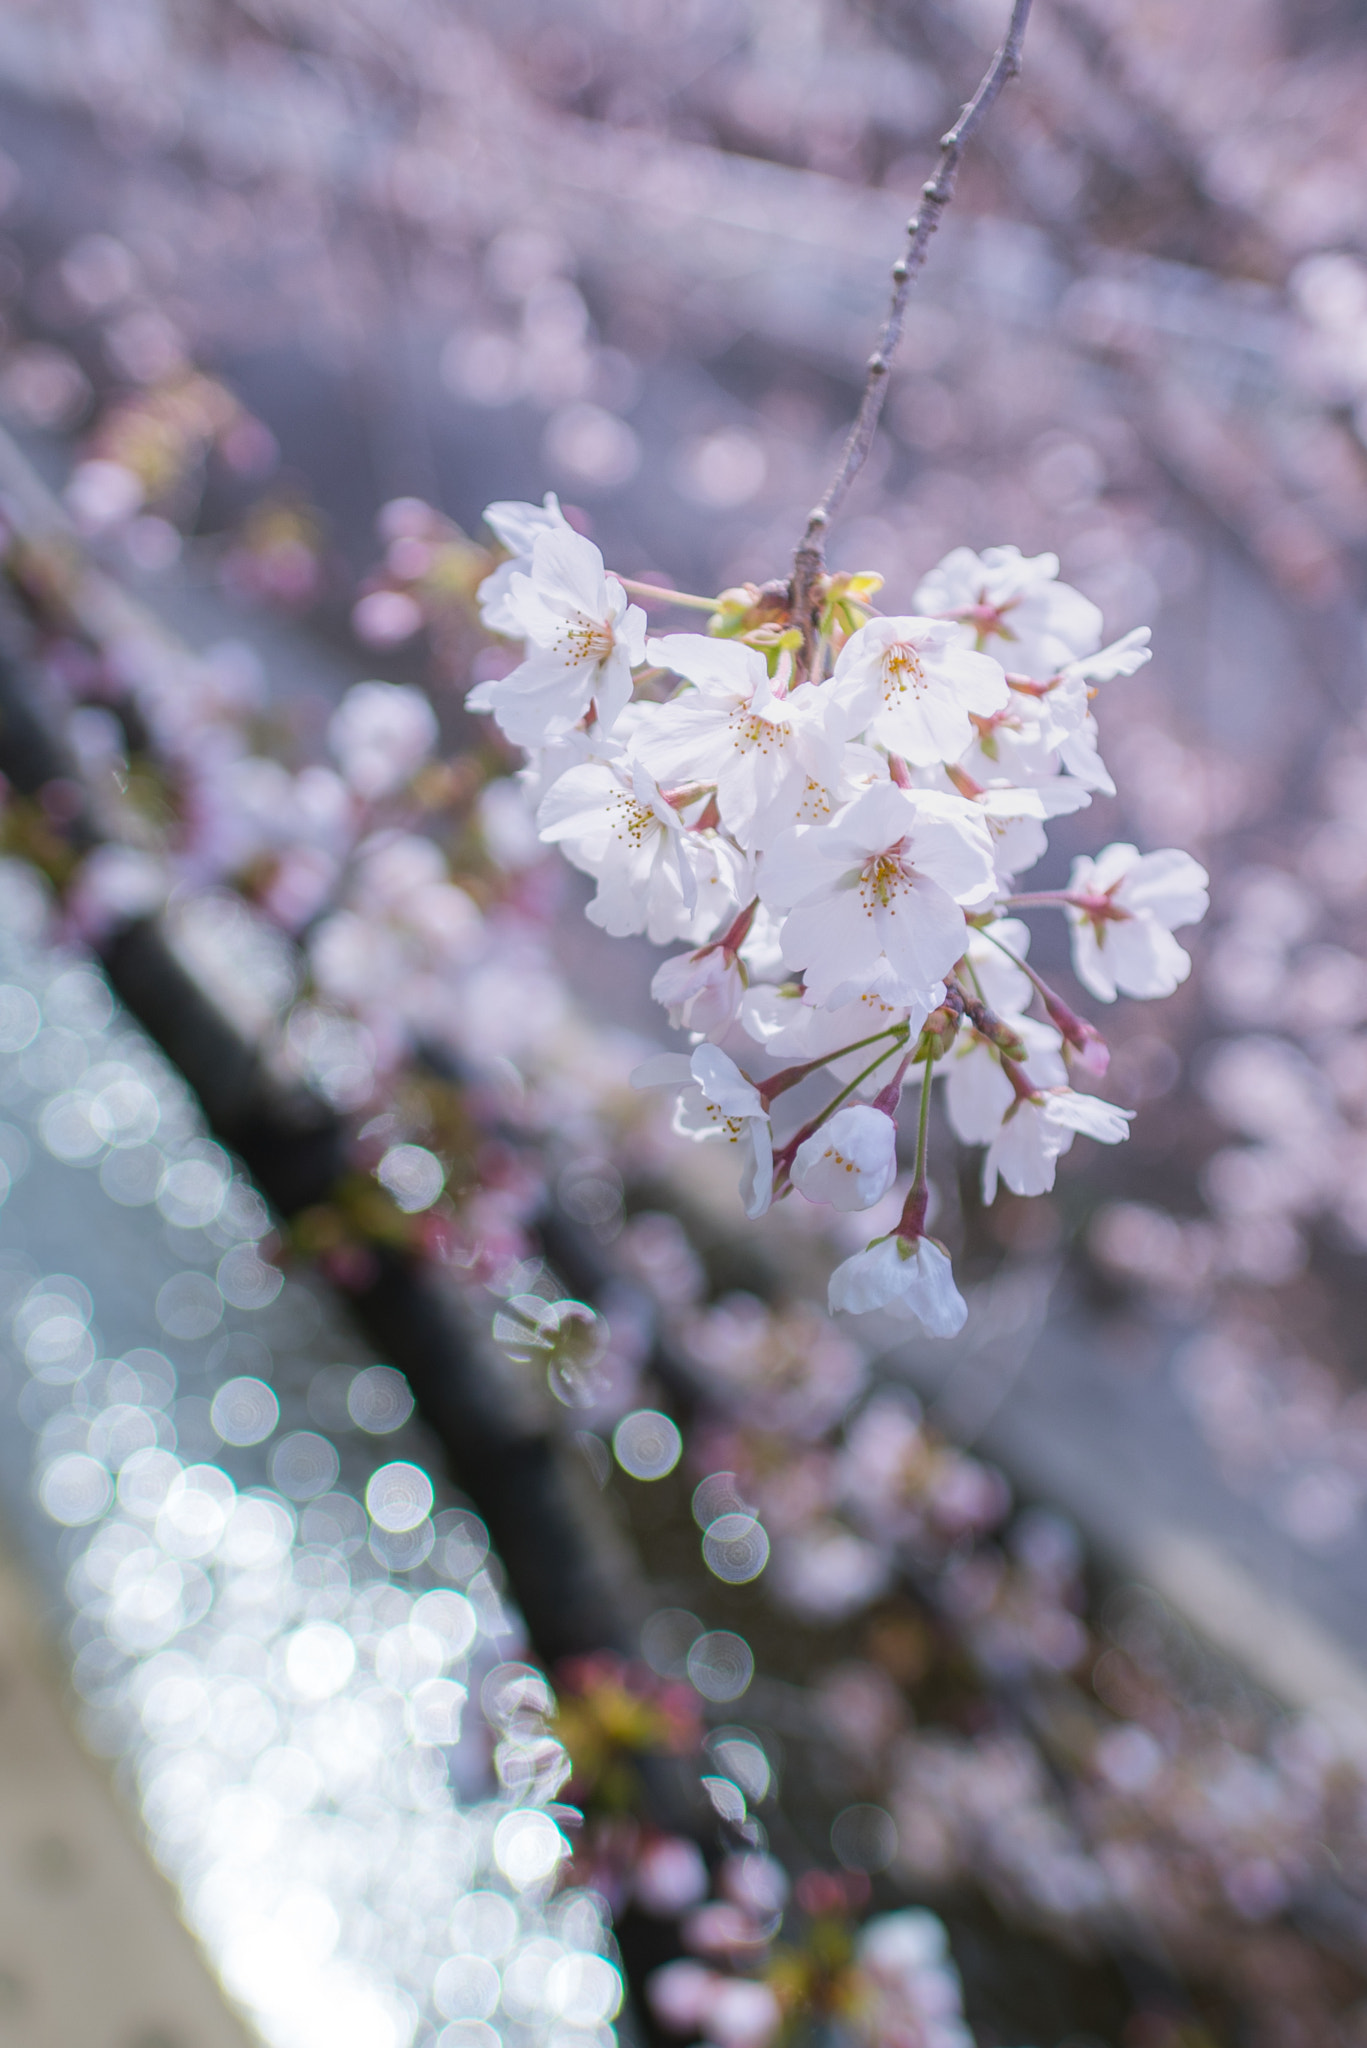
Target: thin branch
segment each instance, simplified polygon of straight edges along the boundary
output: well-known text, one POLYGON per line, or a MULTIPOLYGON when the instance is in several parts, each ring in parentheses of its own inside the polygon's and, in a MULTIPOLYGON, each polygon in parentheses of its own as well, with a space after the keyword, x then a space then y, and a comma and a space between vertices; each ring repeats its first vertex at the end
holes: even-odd
POLYGON ((792 610, 809 643, 812 635, 811 592, 824 567, 825 534, 863 466, 872 445, 884 401, 892 359, 901 339, 911 286, 923 267, 931 240, 952 197, 965 148, 1006 85, 1020 73, 1022 45, 1032 0, 1014 0, 1006 36, 968 105, 942 141, 939 161, 933 177, 922 187, 922 205, 908 223, 908 249, 892 267, 893 292, 875 352, 869 357, 864 391, 834 477, 809 516, 803 537, 795 554, 792 587, 792 610))
POLYGON ((719 609, 718 599, 677 591, 671 588, 641 582, 618 575, 617 580, 629 596, 646 604, 668 605, 714 613, 719 609))

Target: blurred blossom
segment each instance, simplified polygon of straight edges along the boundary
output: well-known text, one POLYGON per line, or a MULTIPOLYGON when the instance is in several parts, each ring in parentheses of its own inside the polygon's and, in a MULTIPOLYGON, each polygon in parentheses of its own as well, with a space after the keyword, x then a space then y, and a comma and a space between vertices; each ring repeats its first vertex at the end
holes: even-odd
POLYGON ((639 438, 626 422, 595 404, 571 404, 554 413, 546 429, 545 451, 552 473, 564 475, 580 485, 605 490, 620 486, 634 475, 642 459, 639 438))

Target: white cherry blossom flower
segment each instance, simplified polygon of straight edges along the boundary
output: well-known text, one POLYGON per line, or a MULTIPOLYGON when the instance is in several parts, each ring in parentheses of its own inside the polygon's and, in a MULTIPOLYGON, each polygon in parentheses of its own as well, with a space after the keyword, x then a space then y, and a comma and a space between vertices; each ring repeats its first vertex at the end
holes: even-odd
POLYGON ((328 727, 328 742, 348 784, 364 801, 377 801, 400 790, 430 755, 439 733, 435 714, 424 692, 410 686, 369 680, 354 685, 343 698, 328 727))
POLYGON ((1105 1144, 1125 1141, 1133 1112, 1064 1087, 1047 1089, 1020 1098, 1008 1113, 990 1144, 983 1166, 983 1200, 989 1204, 994 1200, 999 1177, 1018 1195, 1038 1195, 1053 1188, 1057 1159, 1069 1150, 1075 1136, 1080 1133, 1105 1144))
POLYGON ((484 520, 511 556, 480 584, 477 593, 482 622, 489 631, 511 638, 519 638, 524 631, 510 605, 513 575, 527 573, 538 534, 568 527, 554 493, 547 492, 541 507, 521 501, 498 501, 485 508, 484 520))
POLYGON ((572 863, 598 880, 597 894, 586 910, 589 919, 615 937, 643 931, 654 941, 705 939, 736 906, 735 884, 740 871, 739 860, 716 834, 689 829, 678 811, 664 801, 648 772, 638 764, 591 761, 570 769, 558 778, 540 805, 538 823, 542 840, 561 844, 572 863))
POLYGON ((953 622, 915 616, 873 619, 853 634, 840 653, 828 692, 848 710, 851 732, 860 732, 914 766, 957 761, 973 741, 972 714, 987 718, 1006 707, 1010 694, 1002 668, 995 659, 965 647, 953 622))
POLYGON ((1068 895, 1088 899, 1086 904, 1069 903, 1074 967, 1080 981, 1101 1001, 1115 1001, 1118 992, 1144 999, 1170 995, 1190 974, 1190 957, 1172 936, 1173 929, 1201 920, 1209 906, 1207 873, 1188 853, 1169 848, 1141 856, 1135 846, 1117 842, 1094 858, 1083 856, 1074 861, 1068 895))
POLYGON ((788 657, 772 679, 763 653, 740 642, 683 634, 649 642, 648 658, 684 677, 694 687, 666 704, 642 706, 633 733, 633 752, 665 787, 714 786, 720 819, 744 847, 759 847, 797 822, 821 823, 838 807, 844 718, 833 692, 807 684, 787 693, 788 657))
POLYGON ((630 1075, 633 1087, 672 1086, 681 1089, 673 1120, 675 1130, 696 1140, 719 1138, 742 1148, 741 1193, 747 1215, 753 1219, 767 1212, 772 1198, 773 1160, 771 1123, 759 1091, 728 1056, 714 1045, 703 1043, 690 1056, 665 1053, 643 1063, 630 1075))
POLYGON ((525 660, 505 677, 477 685, 464 700, 471 710, 492 712, 505 735, 519 745, 538 746, 571 730, 594 708, 600 724, 609 732, 632 696, 632 668, 645 658, 645 613, 630 603, 620 582, 605 572, 602 555, 589 540, 563 525, 537 534, 532 549, 530 573, 513 572, 507 605, 530 649, 525 660))
POLYGON ((896 1123, 886 1112, 866 1104, 843 1107, 797 1149, 791 1169, 791 1182, 810 1202, 827 1204, 844 1213, 870 1208, 888 1192, 897 1176, 896 1123))
POLYGON ((1061 676, 1037 687, 1011 686, 1008 706, 978 727, 974 741, 957 765, 982 786, 1001 781, 1013 787, 1047 783, 1066 767, 1088 790, 1114 794, 1114 786, 1097 750, 1097 727, 1091 714, 1089 688, 1080 674, 1066 670, 1061 676))
POLYGON ((760 892, 772 910, 787 912, 782 929, 783 955, 789 966, 803 970, 809 996, 834 1008, 869 992, 895 1004, 925 1005, 967 945, 964 907, 976 909, 990 900, 996 887, 988 830, 972 803, 934 791, 901 789, 889 782, 867 790, 825 827, 786 833, 769 852, 760 875, 760 892))
POLYGON ((651 995, 667 1009, 673 1027, 693 1031, 709 1039, 719 1038, 734 1024, 745 990, 745 976, 736 953, 718 944, 666 960, 657 970, 651 982, 651 995))
POLYGON ((965 642, 991 652, 1006 670, 1044 681, 1101 646, 1102 618, 1097 607, 1072 587, 1058 581, 1058 557, 1048 553, 1027 559, 1014 545, 988 548, 979 555, 967 548, 954 549, 923 581, 913 598, 917 610, 933 616, 950 614, 959 617, 965 642))
POLYGON ((831 1275, 828 1293, 829 1311, 860 1314, 880 1310, 899 1319, 917 1323, 930 1335, 949 1337, 958 1333, 967 1319, 967 1306, 954 1281, 949 1255, 937 1241, 923 1235, 912 1239, 896 1234, 876 1241, 841 1264, 831 1275))
MULTIPOLYGON (((988 1144, 995 1138, 1018 1095, 1003 1065, 998 1048, 966 1024, 940 1069, 946 1074, 945 1106, 955 1135, 965 1144, 988 1144)), ((1067 1085, 1069 1076, 1061 1051, 1061 1035, 1052 1027, 1027 1016, 998 1014, 1003 1022, 1017 1036, 1026 1051, 1029 1078, 1040 1089, 1067 1085)))

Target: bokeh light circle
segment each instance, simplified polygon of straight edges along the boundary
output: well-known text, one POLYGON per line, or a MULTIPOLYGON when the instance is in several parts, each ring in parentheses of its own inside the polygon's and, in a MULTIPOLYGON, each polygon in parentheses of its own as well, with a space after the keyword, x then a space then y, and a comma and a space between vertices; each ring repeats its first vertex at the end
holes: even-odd
POLYGON ((389 1434, 401 1427, 413 1413, 414 1399, 407 1380, 403 1374, 390 1367, 378 1365, 362 1370, 351 1382, 346 1395, 346 1410, 356 1426, 371 1434, 389 1434))
POLYGON ((748 1688, 754 1673, 754 1658, 747 1641, 730 1631, 714 1631, 699 1636, 689 1650, 686 1661, 687 1675, 697 1691, 705 1698, 715 1703, 725 1703, 740 1697, 748 1688))
POLYGON ((421 1468, 406 1461, 396 1461, 379 1468, 372 1476, 366 1488, 365 1501, 367 1510, 377 1527, 391 1534, 401 1534, 415 1529, 429 1517, 434 1503, 434 1492, 431 1480, 421 1468))
POLYGON ((98 1460, 84 1453, 72 1452, 57 1458, 47 1468, 40 1481, 38 1491, 41 1504, 52 1519, 68 1527, 83 1526, 99 1519, 111 1503, 114 1488, 109 1472, 98 1460))
POLYGON ((613 1450, 619 1464, 630 1476, 643 1481, 653 1481, 665 1477, 677 1464, 682 1452, 682 1435, 671 1418, 656 1410, 642 1409, 625 1416, 618 1424, 613 1437, 613 1450))
POLYGON ((761 1524, 754 1517, 740 1513, 729 1513, 720 1517, 708 1527, 702 1542, 703 1556, 709 1570, 725 1583, 742 1584, 751 1582, 762 1573, 769 1559, 770 1549, 769 1539, 761 1524))
POLYGON ((243 1447, 260 1443, 272 1434, 279 1420, 279 1402, 272 1389, 262 1380, 248 1375, 227 1380, 213 1397, 210 1408, 210 1419, 218 1435, 228 1445, 243 1447))

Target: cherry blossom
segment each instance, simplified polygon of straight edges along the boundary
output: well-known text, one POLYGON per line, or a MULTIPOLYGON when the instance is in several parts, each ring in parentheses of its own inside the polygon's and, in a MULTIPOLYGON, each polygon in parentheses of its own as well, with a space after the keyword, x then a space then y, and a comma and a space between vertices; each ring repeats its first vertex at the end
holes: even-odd
POLYGON ((671 958, 660 966, 651 982, 651 995, 667 1009, 673 1027, 695 1031, 708 1038, 720 1038, 736 1019, 745 990, 745 977, 736 954, 718 945, 671 958))
POLYGON ((1191 958, 1172 936, 1173 929, 1201 920, 1209 905, 1207 872, 1188 853, 1169 848, 1141 856, 1135 846, 1116 842, 1095 857, 1081 856, 1074 862, 1068 890, 1074 966, 1079 979, 1098 1000, 1112 1002, 1119 993, 1151 999, 1172 994, 1190 973, 1191 958))
POLYGON ((786 963, 804 971, 808 992, 816 1001, 839 1006, 869 991, 897 1004, 929 1004, 933 990, 965 950, 964 907, 979 908, 991 899, 996 884, 985 823, 968 802, 933 791, 906 791, 888 783, 867 790, 823 829, 798 829, 776 844, 760 877, 760 892, 773 911, 787 911, 781 932, 786 963))
POLYGON ((928 1334, 945 1337, 956 1335, 967 1319, 967 1305, 954 1282, 949 1255, 937 1241, 921 1234, 913 1238, 896 1233, 869 1245, 836 1268, 829 1281, 829 1306, 832 1313, 843 1311, 860 1314, 878 1310, 919 1324, 928 1334))
POLYGON ((372 681, 355 684, 346 694, 328 726, 328 742, 348 784, 365 801, 374 802, 391 795, 404 786, 431 753, 438 735, 437 719, 425 694, 411 686, 372 681))
POLYGON ((1133 1112, 1061 1086, 1020 1094, 990 1144, 983 1164, 983 1199, 990 1204, 995 1197, 999 1177, 1018 1195, 1038 1195, 1053 1188, 1057 1158, 1068 1151, 1079 1132, 1105 1144, 1125 1141, 1133 1112))
POLYGON ((353 863, 346 903, 319 924, 308 942, 310 962, 319 990, 367 1015, 387 1009, 417 1024, 449 1008, 449 994, 443 991, 443 975, 474 957, 483 924, 479 911, 469 894, 451 881, 445 857, 432 841, 410 834, 387 831, 362 843, 353 863))
POLYGON ((997 546, 976 554, 965 546, 951 551, 922 582, 913 599, 919 612, 958 619, 966 643, 989 649, 1007 669, 1041 680, 1055 676, 1069 664, 1100 649, 1103 623, 1098 608, 1073 587, 1058 581, 1059 558, 1049 552, 1028 559, 1014 546, 997 546))
POLYGON ((600 550, 566 525, 541 531, 533 542, 530 571, 512 573, 506 605, 517 632, 531 644, 526 659, 506 676, 477 685, 465 698, 469 710, 492 712, 505 735, 517 744, 538 745, 566 733, 595 709, 599 722, 609 731, 632 695, 631 670, 645 658, 645 613, 629 602, 618 579, 606 574, 600 550))
POLYGON ((758 1089, 720 1048, 706 1043, 698 1046, 690 1058, 681 1054, 662 1054, 642 1064, 630 1076, 634 1087, 672 1086, 682 1090, 674 1114, 674 1129, 696 1140, 718 1137, 742 1147, 741 1192, 747 1215, 753 1219, 767 1212, 772 1198, 773 1162, 772 1137, 768 1113, 758 1089))
POLYGON ((570 769, 553 784, 537 814, 542 840, 561 844, 572 863, 597 879, 598 889, 585 914, 615 937, 643 931, 654 941, 704 938, 735 905, 739 863, 717 837, 689 830, 679 812, 664 801, 650 775, 640 764, 591 762, 570 769))
POLYGON ((509 558, 479 585, 477 595, 482 623, 492 632, 511 638, 520 638, 524 630, 510 604, 513 576, 529 571, 535 541, 541 533, 568 529, 555 494, 547 491, 541 507, 521 501, 500 501, 486 506, 483 519, 509 553, 509 558))
POLYGON ((839 1110, 796 1150, 791 1171, 792 1184, 809 1200, 846 1212, 867 1209, 882 1199, 892 1185, 897 1173, 896 1143, 897 1129, 894 1119, 879 1108, 855 1104, 839 1110))
MULTIPOLYGON (((996 1046, 970 1026, 961 1031, 944 1064, 946 1079, 945 1107, 956 1136, 965 1144, 989 1144, 995 1138, 1018 1095, 996 1046)), ((1010 1015, 1000 1019, 1017 1037, 1026 1054, 1031 1080, 1041 1087, 1067 1086, 1069 1072, 1062 1056, 1060 1034, 1051 1027, 1024 1015, 1010 1015)))
POLYGON ((957 761, 974 739, 973 715, 987 719, 1007 706, 1010 694, 1001 665, 992 657, 964 648, 954 623, 921 616, 873 619, 853 634, 838 657, 829 691, 849 712, 851 732, 862 732, 914 767, 957 761))
POLYGON ((643 706, 632 733, 632 750, 660 783, 673 788, 696 784, 714 787, 721 821, 745 847, 762 847, 787 826, 823 822, 838 807, 845 719, 835 692, 805 684, 788 694, 789 662, 785 656, 772 679, 763 653, 739 642, 676 634, 647 644, 648 658, 685 678, 692 688, 666 704, 643 706))
POLYGON ((866 2041, 882 2044, 897 2041, 902 2030, 914 2023, 918 2048, 973 2048, 974 2036, 962 2015, 962 1986, 948 1948, 944 1923, 923 1909, 906 1909, 871 1917, 861 1930, 856 1945, 856 1957, 870 1993, 861 2016, 861 2030, 866 2041))

